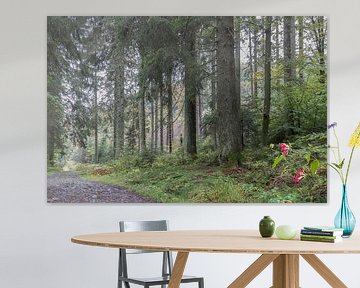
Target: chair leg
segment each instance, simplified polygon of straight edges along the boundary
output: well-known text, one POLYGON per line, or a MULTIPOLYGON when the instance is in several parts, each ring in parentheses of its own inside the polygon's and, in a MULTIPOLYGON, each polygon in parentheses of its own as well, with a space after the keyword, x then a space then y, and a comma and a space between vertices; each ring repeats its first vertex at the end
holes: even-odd
POLYGON ((198 287, 200 288, 204 288, 204 279, 200 279, 198 283, 198 287))

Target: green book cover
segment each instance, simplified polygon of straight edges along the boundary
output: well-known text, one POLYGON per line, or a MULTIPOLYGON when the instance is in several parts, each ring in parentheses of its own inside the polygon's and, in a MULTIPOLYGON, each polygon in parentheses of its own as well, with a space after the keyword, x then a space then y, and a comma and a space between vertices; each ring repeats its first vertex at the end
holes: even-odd
POLYGON ((321 239, 334 239, 341 238, 341 235, 340 237, 338 236, 330 236, 318 235, 314 235, 300 234, 301 237, 306 238, 321 239))
POLYGON ((300 237, 301 241, 306 241, 319 242, 330 243, 334 243, 341 242, 342 240, 341 236, 340 238, 331 239, 323 238, 319 238, 303 237, 302 236, 300 237))
POLYGON ((303 229, 315 231, 332 232, 339 231, 343 231, 343 228, 337 228, 329 226, 312 226, 314 227, 309 226, 305 226, 304 228, 303 226, 303 229))

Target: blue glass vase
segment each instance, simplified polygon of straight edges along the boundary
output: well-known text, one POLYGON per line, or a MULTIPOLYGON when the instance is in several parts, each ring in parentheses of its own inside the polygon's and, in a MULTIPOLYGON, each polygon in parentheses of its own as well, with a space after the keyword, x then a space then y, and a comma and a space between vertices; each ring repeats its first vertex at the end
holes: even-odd
POLYGON ((347 237, 346 238, 350 237, 353 232, 355 227, 356 221, 355 217, 350 208, 348 202, 347 192, 347 188, 346 185, 343 185, 342 190, 342 199, 341 206, 335 218, 334 223, 335 227, 337 228, 341 228, 344 230, 343 233, 343 237, 347 237))

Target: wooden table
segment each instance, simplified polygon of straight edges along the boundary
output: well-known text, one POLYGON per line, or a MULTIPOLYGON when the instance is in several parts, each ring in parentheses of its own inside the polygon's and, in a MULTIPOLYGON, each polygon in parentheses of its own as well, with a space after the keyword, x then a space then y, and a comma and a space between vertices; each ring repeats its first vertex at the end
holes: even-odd
POLYGON ((190 252, 232 253, 263 254, 253 263, 236 279, 227 288, 240 288, 245 287, 271 263, 273 263, 273 288, 299 288, 299 256, 303 257, 332 287, 340 288, 347 287, 315 254, 329 254, 360 253, 360 237, 356 235, 339 243, 326 243, 301 241, 297 239, 291 240, 281 240, 274 238, 261 238, 256 230, 230 230, 200 231, 137 232, 106 233, 76 236, 71 239, 73 243, 103 247, 168 251, 178 251, 168 288, 178 288, 190 252))

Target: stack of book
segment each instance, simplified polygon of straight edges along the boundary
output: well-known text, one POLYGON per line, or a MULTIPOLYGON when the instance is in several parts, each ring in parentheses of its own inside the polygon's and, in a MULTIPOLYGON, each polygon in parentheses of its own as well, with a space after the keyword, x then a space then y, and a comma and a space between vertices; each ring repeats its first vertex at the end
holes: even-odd
POLYGON ((339 228, 329 227, 304 227, 301 231, 300 235, 300 239, 303 241, 310 241, 321 242, 336 243, 340 241, 342 241, 343 229, 339 228))

